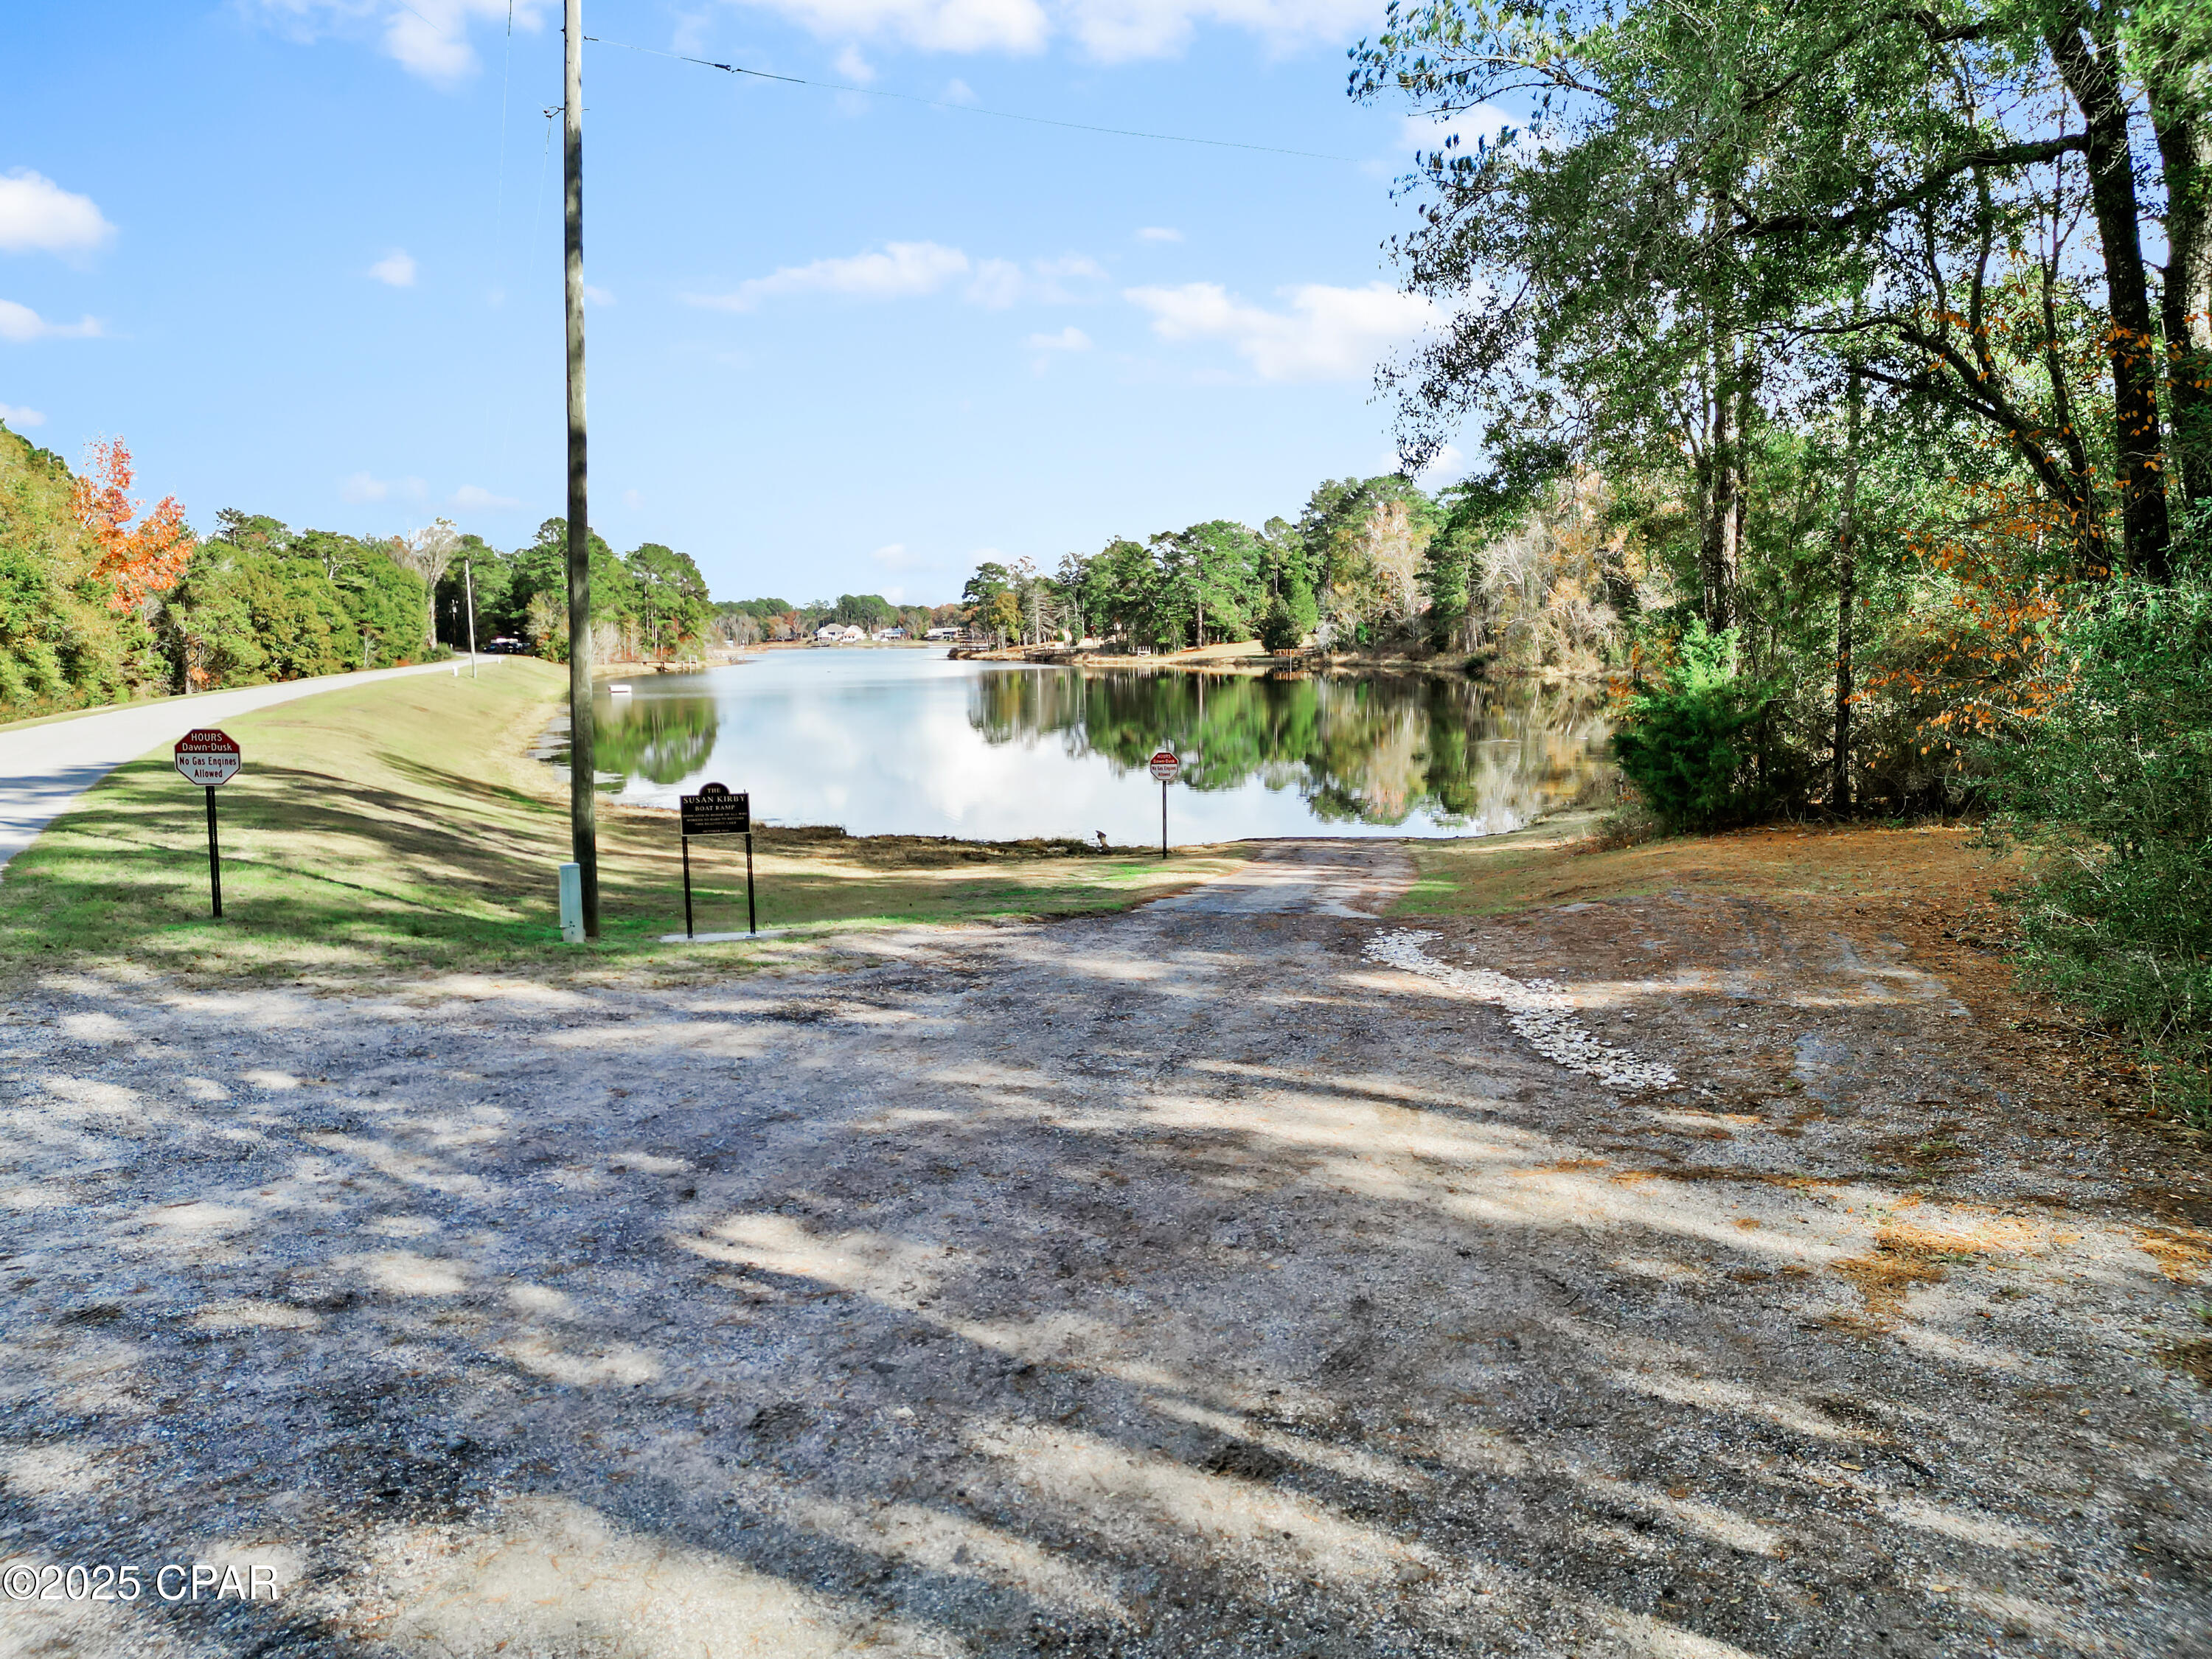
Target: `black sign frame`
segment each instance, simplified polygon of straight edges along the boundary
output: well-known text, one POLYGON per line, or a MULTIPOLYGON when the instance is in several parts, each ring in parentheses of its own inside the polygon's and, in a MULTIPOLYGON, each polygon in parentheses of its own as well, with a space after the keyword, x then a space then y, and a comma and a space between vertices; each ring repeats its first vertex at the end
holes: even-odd
POLYGON ((750 792, 733 793, 720 784, 708 784, 697 794, 689 794, 680 797, 681 833, 686 836, 726 834, 750 834, 750 792))
POLYGON ((745 840, 748 933, 757 933, 757 915, 755 892, 752 839, 749 792, 732 792, 719 781, 705 784, 698 794, 680 796, 680 832, 686 939, 695 936, 693 900, 689 841, 696 835, 742 834, 745 840))

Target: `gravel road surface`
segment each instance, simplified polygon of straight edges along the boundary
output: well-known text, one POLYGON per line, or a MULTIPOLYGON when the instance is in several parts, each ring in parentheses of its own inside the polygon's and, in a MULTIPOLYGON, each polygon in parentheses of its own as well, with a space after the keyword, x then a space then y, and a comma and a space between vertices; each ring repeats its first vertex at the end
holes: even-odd
POLYGON ((2024 1104, 2014 1036, 1879 936, 1808 928, 1757 903, 1670 894, 1483 923, 1379 921, 1411 870, 1400 848, 1285 842, 1235 878, 1127 916, 852 936, 831 967, 681 990, 569 992, 518 980, 439 979, 369 999, 52 978, 0 1013, 0 1655, 76 1656, 1652 1656, 2203 1655, 2212 1623, 2203 1202, 2159 1184, 2160 1148, 2097 1112, 2024 1104), (100 1566, 135 1569, 137 1601, 91 1601, 100 1566))

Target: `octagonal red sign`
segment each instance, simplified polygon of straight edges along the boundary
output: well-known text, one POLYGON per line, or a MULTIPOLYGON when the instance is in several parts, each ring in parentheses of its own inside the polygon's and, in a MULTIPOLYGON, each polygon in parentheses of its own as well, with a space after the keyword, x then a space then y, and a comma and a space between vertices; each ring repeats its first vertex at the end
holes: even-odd
POLYGON ((185 734, 175 744, 174 763, 179 773, 189 781, 203 787, 215 787, 226 783, 241 769, 242 751, 238 743, 218 728, 198 728, 185 734))

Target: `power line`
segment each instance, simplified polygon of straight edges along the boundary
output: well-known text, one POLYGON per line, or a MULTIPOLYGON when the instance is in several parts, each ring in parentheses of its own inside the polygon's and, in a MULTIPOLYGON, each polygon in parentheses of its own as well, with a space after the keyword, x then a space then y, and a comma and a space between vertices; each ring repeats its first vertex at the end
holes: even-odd
POLYGON ((493 240, 495 253, 503 226, 503 191, 504 161, 511 70, 513 20, 513 0, 509 0, 505 50, 503 60, 497 175, 495 188, 495 212, 493 240))
POLYGON ((586 36, 586 41, 715 69, 727 74, 911 103, 966 113, 1098 134, 1335 161, 1348 161, 1349 157, 1266 145, 1090 125, 984 108, 971 105, 925 98, 917 95, 774 74, 733 64, 586 36))

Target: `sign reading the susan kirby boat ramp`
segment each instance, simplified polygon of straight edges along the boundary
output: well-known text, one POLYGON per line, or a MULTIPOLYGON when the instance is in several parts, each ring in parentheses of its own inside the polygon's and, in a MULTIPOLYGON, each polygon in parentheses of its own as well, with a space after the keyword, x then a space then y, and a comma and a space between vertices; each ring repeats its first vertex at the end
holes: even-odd
POLYGON ((694 935, 692 893, 689 842, 694 836, 741 833, 745 836, 749 933, 758 931, 753 876, 752 843, 749 792, 733 793, 720 782, 708 782, 696 793, 680 796, 680 834, 683 863, 686 938, 694 935))
POLYGON ((207 788, 224 785, 240 770, 243 753, 238 743, 217 728, 198 728, 189 732, 175 743, 174 763, 177 770, 190 782, 207 788))
POLYGON ((709 783, 698 793, 681 796, 682 833, 687 836, 720 834, 744 834, 750 830, 748 793, 732 793, 720 783, 709 783))

